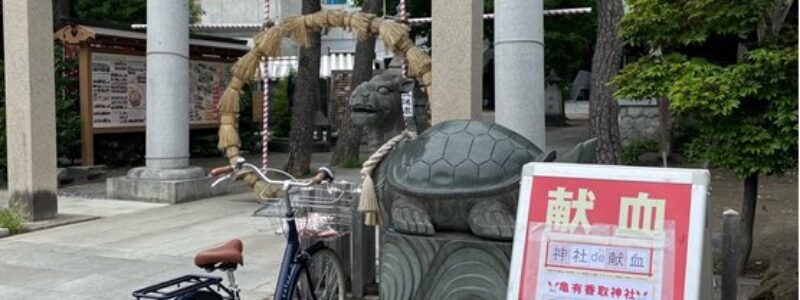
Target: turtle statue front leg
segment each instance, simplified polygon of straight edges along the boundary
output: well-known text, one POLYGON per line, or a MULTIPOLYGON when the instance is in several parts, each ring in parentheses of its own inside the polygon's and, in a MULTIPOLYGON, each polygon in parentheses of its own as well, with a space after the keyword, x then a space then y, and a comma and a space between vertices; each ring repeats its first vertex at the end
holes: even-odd
POLYGON ((435 233, 431 218, 424 206, 419 200, 402 196, 398 196, 392 205, 391 215, 393 225, 398 232, 410 234, 431 236, 435 233))
POLYGON ((477 202, 471 209, 469 213, 469 225, 472 232, 477 236, 489 239, 504 240, 511 240, 513 237, 515 223, 514 216, 508 207, 505 203, 496 199, 485 199, 477 202))

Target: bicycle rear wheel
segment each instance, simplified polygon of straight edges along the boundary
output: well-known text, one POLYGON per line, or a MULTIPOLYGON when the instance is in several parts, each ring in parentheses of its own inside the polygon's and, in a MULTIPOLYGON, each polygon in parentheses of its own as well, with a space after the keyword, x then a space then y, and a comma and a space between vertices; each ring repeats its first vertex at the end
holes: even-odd
POLYGON ((330 249, 322 249, 312 254, 307 268, 300 273, 294 299, 301 300, 313 299, 322 300, 344 300, 346 292, 345 284, 346 280, 344 273, 344 269, 340 260, 336 254, 330 249))

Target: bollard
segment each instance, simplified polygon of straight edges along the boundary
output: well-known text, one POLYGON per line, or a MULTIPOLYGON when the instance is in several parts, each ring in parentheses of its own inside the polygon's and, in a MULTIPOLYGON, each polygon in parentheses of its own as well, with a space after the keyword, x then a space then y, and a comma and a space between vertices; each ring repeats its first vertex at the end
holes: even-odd
POLYGON ((722 240, 723 256, 721 295, 721 300, 733 300, 737 299, 737 294, 738 284, 737 280, 739 272, 739 248, 737 238, 739 231, 740 216, 738 212, 732 209, 726 209, 723 213, 722 221, 723 223, 723 235, 722 240))

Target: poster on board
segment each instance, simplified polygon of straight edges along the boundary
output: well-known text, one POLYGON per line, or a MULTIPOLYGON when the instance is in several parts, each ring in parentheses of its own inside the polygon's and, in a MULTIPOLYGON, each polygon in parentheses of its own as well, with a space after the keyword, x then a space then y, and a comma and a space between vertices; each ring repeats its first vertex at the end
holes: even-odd
POLYGON ((640 300, 663 299, 698 299, 700 291, 701 264, 706 212, 706 196, 709 177, 707 170, 634 167, 551 163, 529 163, 523 169, 509 282, 508 299, 623 299, 640 300))
MULTIPOLYGON (((146 58, 142 56, 137 56, 101 53, 92 53, 92 115, 94 128, 114 128, 144 126, 145 122, 147 101, 146 96, 146 58)), ((226 63, 199 61, 190 61, 190 99, 188 108, 190 124, 217 124, 219 120, 219 113, 217 108, 223 92, 232 75, 231 70, 232 64, 226 63)))

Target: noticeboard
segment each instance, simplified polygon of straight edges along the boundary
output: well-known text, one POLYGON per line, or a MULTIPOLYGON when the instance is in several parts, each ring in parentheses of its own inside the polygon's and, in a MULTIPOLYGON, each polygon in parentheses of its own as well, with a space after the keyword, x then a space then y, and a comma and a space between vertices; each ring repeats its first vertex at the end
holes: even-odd
POLYGON ((530 163, 523 168, 509 283, 508 299, 699 299, 708 178, 707 170, 544 163, 530 163))
MULTIPOLYGON (((147 99, 146 82, 146 58, 142 56, 101 53, 91 53, 91 92, 92 120, 93 128, 114 128, 143 127, 145 123, 147 99)), ((223 92, 232 75, 231 71, 232 63, 226 63, 191 60, 190 65, 190 99, 188 107, 190 124, 195 125, 212 125, 218 123, 220 115, 217 108, 223 92)))

